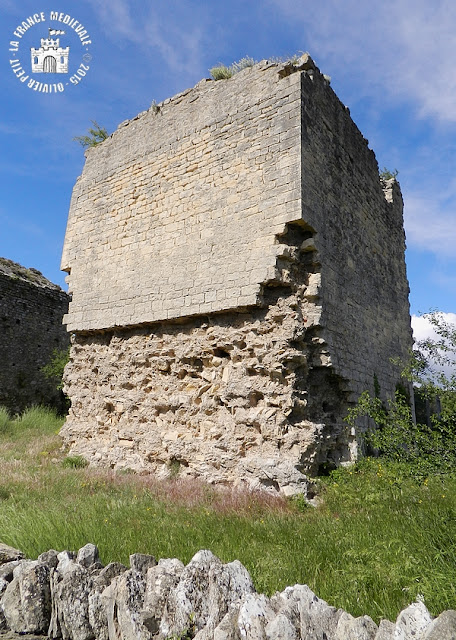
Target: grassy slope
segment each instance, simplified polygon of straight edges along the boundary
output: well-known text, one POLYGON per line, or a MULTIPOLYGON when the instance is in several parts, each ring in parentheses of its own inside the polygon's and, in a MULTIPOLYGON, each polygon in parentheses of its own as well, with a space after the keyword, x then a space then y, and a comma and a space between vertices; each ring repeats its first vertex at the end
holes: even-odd
POLYGON ((433 614, 456 606, 456 480, 432 478, 420 483, 400 475, 400 468, 367 461, 352 470, 341 470, 324 483, 321 507, 301 509, 283 500, 237 492, 217 491, 197 482, 173 480, 161 484, 146 476, 122 475, 88 469, 64 466, 59 435, 60 419, 36 409, 15 422, 0 412, 0 540, 23 550, 31 558, 50 548, 75 550, 90 541, 98 544, 103 562, 118 560, 127 564, 129 554, 135 552, 149 553, 159 557, 178 557, 186 563, 198 549, 209 548, 225 562, 238 558, 250 571, 258 590, 270 594, 294 583, 305 583, 329 603, 346 609, 354 615, 370 614, 376 620, 382 617, 395 619, 399 611, 421 594, 433 614))

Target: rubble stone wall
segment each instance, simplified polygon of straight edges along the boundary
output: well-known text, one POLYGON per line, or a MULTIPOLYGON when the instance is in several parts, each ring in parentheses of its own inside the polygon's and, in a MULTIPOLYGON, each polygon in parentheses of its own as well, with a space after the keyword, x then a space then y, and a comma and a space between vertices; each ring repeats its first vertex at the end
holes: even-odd
POLYGON ((68 295, 34 269, 26 269, 18 264, 6 259, 0 259, 0 405, 6 406, 13 413, 20 412, 27 407, 36 404, 52 405, 62 409, 62 394, 56 390, 56 382, 45 378, 41 370, 43 366, 49 363, 54 349, 63 350, 69 346, 69 337, 62 323, 63 315, 68 311, 68 295))
POLYGON ((319 599, 306 584, 290 586, 270 597, 257 593, 247 569, 237 560, 225 564, 208 550, 198 551, 186 566, 178 559, 156 559, 152 556, 138 553, 130 555, 130 569, 115 561, 104 567, 100 561, 97 547, 89 543, 76 552, 51 550, 43 553, 35 560, 29 560, 19 551, 0 543, 0 637, 9 630, 21 635, 30 634, 57 640, 169 640, 173 638, 193 638, 197 640, 292 640, 316 638, 331 640, 449 640, 456 636, 456 611, 446 610, 433 620, 423 601, 415 602, 400 612, 395 622, 384 619, 378 625, 367 615, 356 617, 319 599))
POLYGON ((406 356, 411 340, 401 194, 396 180, 381 182, 375 157, 345 108, 307 55, 294 65, 262 63, 223 82, 205 81, 120 126, 110 139, 88 152, 86 166, 74 189, 62 262, 73 296, 66 322, 74 334, 71 361, 66 370, 66 390, 73 403, 62 435, 73 451, 100 465, 166 473, 178 464, 182 474, 201 476, 212 482, 244 482, 292 493, 303 488, 306 475, 357 458, 357 436, 344 425, 346 410, 363 390, 379 389, 383 399, 393 394, 400 375, 389 358, 406 356))

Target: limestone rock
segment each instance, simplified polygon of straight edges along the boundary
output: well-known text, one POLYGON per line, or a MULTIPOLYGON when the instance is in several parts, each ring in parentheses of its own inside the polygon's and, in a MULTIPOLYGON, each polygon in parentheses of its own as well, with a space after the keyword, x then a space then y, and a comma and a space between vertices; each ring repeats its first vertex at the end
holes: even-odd
POLYGON ((265 640, 267 636, 265 630, 267 626, 275 617, 275 613, 268 598, 262 594, 252 594, 245 595, 241 603, 237 623, 240 637, 246 640, 265 640))
POLYGON ((18 566, 20 561, 16 560, 16 561, 7 562, 0 566, 0 597, 6 588, 13 578, 13 571, 17 565, 18 566))
POLYGON ((153 556, 139 553, 134 554, 130 555, 130 566, 132 571, 141 573, 146 575, 149 568, 157 565, 157 561, 153 556))
POLYGON ((127 567, 117 562, 113 562, 104 567, 98 574, 93 577, 93 582, 92 589, 88 596, 88 605, 89 623, 97 640, 108 640, 109 635, 108 630, 108 619, 106 610, 102 595, 105 588, 109 586, 112 580, 116 577, 127 571, 127 567))
POLYGON ((101 594, 102 602, 106 612, 109 638, 116 638, 120 637, 124 640, 145 640, 149 638, 150 634, 144 622, 143 614, 147 569, 156 564, 155 559, 151 556, 145 556, 141 554, 135 554, 129 557, 133 567, 113 579, 110 584, 101 594))
POLYGON ((6 622, 9 628, 18 633, 46 633, 48 629, 51 613, 50 584, 49 586, 50 568, 46 564, 35 561, 23 560, 13 569, 13 579, 7 586, 0 602, 6 622))
POLYGON ((160 634, 165 637, 173 633, 180 633, 192 624, 198 632, 199 640, 210 640, 216 628, 231 606, 238 602, 244 594, 252 593, 254 589, 250 576, 245 568, 240 562, 236 561, 223 565, 220 560, 209 551, 200 551, 192 559, 182 572, 179 582, 175 589, 170 592, 160 626, 160 634))
POLYGON ((184 568, 183 563, 177 559, 160 559, 157 566, 149 568, 147 572, 146 586, 142 617, 142 621, 144 625, 150 633, 157 633, 159 629, 160 623, 167 600, 170 591, 176 587, 179 581, 184 568))
POLYGON ((427 628, 423 637, 423 640, 456 640, 456 610, 447 610, 440 614, 437 618, 433 620, 427 628))
POLYGON ((94 634, 89 619, 89 595, 94 581, 87 568, 76 562, 65 553, 59 554, 59 563, 56 569, 52 569, 51 579, 52 614, 48 635, 52 638, 63 638, 63 640, 93 640, 94 634))
POLYGON ((306 585, 296 585, 292 587, 288 587, 282 592, 271 598, 271 602, 275 610, 285 613, 292 620, 297 619, 296 626, 300 631, 301 637, 311 640, 325 640, 325 638, 334 638, 339 619, 341 615, 342 611, 335 608, 329 605, 323 600, 317 597, 313 591, 306 585))
POLYGON ((414 640, 421 640, 427 628, 430 624, 432 620, 429 612, 423 602, 419 601, 412 604, 400 613, 396 621, 395 640, 410 640, 411 637, 414 640))
POLYGON ((374 640, 378 629, 377 625, 374 622, 369 616, 355 617, 344 611, 339 618, 334 639, 335 640, 374 640))
POLYGON ((58 552, 52 549, 43 553, 38 556, 38 561, 48 565, 51 568, 56 568, 59 561, 58 556, 58 552))
POLYGON ((375 636, 375 640, 394 640, 395 628, 395 624, 385 619, 380 621, 377 632, 375 636))
POLYGON ((99 555, 98 548, 92 543, 87 544, 79 550, 77 555, 76 562, 81 565, 87 568, 94 564, 99 562, 99 555))
POLYGON ((25 558, 25 554, 21 551, 5 544, 0 542, 0 565, 11 561, 23 559, 25 558))
POLYGON ((265 626, 265 637, 269 640, 299 640, 299 636, 296 628, 287 616, 281 613, 265 626))

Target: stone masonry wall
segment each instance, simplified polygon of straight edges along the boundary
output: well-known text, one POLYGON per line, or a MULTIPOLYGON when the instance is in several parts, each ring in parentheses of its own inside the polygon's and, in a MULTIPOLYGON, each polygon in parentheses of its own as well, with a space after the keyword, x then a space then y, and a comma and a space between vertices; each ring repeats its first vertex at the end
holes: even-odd
POLYGON ((283 231, 285 222, 300 219, 300 107, 299 74, 291 75, 280 83, 274 82, 274 94, 266 78, 277 79, 277 69, 272 67, 255 74, 241 74, 231 83, 205 81, 160 106, 158 114, 152 109, 120 127, 104 144, 88 152, 85 168, 74 189, 62 260, 62 269, 69 272, 70 291, 73 295, 68 318, 68 330, 82 331, 130 325, 226 310, 257 304, 262 283, 273 276, 276 251, 275 235, 283 231))
POLYGON ((68 311, 68 295, 34 269, 25 269, 18 264, 6 259, 0 259, 0 403, 14 413, 34 404, 53 405, 60 409, 62 401, 61 393, 56 390, 56 383, 44 377, 41 368, 49 362, 54 349, 65 349, 69 344, 69 337, 62 323, 63 315, 68 311))
POLYGON ((66 371, 66 390, 73 403, 62 434, 73 450, 95 463, 165 474, 178 467, 180 472, 219 482, 243 482, 291 493, 305 489, 305 475, 351 460, 357 456, 357 437, 342 422, 348 408, 365 388, 373 391, 375 379, 383 397, 391 396, 400 377, 389 358, 406 356, 411 340, 400 188, 395 181, 381 183, 374 154, 329 85, 307 55, 295 65, 262 63, 223 82, 205 81, 120 127, 110 139, 88 153, 86 166, 74 189, 62 262, 73 296, 66 322, 74 334, 71 361, 66 371))

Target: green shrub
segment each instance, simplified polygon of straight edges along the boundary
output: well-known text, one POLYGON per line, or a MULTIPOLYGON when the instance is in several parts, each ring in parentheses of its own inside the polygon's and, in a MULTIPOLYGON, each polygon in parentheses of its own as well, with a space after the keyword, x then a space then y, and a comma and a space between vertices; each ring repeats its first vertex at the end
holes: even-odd
POLYGON ((233 72, 231 68, 221 64, 210 69, 210 74, 213 79, 216 80, 228 79, 233 76, 233 72))
POLYGON ((62 461, 62 466, 68 468, 84 468, 88 466, 88 461, 81 456, 66 456, 62 461))
POLYGON ((69 360, 70 348, 69 346, 64 350, 54 349, 50 361, 40 370, 44 373, 45 377, 54 381, 56 385, 56 389, 61 390, 63 387, 63 377, 64 369, 69 360))
POLYGON ((375 424, 362 435, 367 451, 375 451, 382 459, 406 464, 410 474, 417 476, 452 474, 456 471, 456 415, 443 418, 433 417, 430 426, 414 422, 409 404, 401 392, 396 392, 395 399, 390 401, 387 408, 378 397, 372 398, 367 391, 360 396, 356 407, 350 410, 347 419, 348 424, 353 426, 359 417, 368 417, 375 424))

